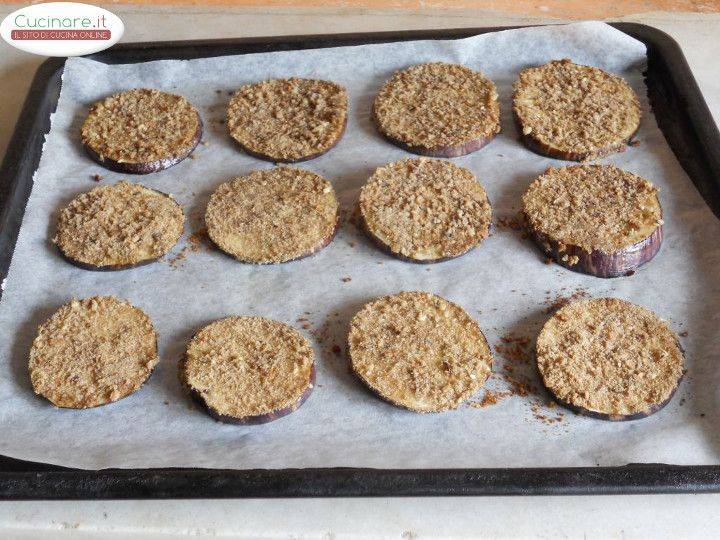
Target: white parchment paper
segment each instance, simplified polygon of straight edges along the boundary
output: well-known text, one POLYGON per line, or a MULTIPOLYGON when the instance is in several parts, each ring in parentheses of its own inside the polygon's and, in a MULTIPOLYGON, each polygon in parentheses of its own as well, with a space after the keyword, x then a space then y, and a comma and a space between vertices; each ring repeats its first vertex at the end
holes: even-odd
MULTIPOLYGON (((648 106, 642 74, 646 61, 645 46, 603 23, 578 24, 507 31, 456 41, 428 41, 112 66, 76 58, 67 61, 59 103, 36 177, 0 306, 0 453, 19 458, 87 468, 173 466, 256 468, 339 466, 374 467, 487 467, 616 465, 631 462, 718 463, 719 384, 720 226, 670 151, 648 106), (646 177, 660 187, 666 223, 666 239, 658 257, 631 277, 603 280, 544 264, 541 254, 517 232, 500 226, 476 250, 458 259, 429 267, 402 262, 382 254, 347 221, 332 244, 312 258, 276 266, 243 265, 207 246, 195 251, 186 236, 202 227, 202 215, 210 193, 222 181, 273 165, 249 157, 238 149, 221 123, 230 91, 243 84, 273 77, 299 76, 329 79, 348 87, 350 104, 348 130, 339 145, 326 155, 301 165, 332 180, 347 215, 354 205, 360 188, 376 167, 409 155, 378 136, 369 115, 374 94, 394 70, 425 61, 457 62, 485 72, 497 83, 502 102, 502 133, 484 149, 453 161, 472 170, 487 189, 496 218, 513 217, 524 189, 549 165, 563 164, 528 151, 518 142, 510 111, 511 86, 521 68, 565 57, 625 76, 640 96, 645 117, 638 135, 640 146, 602 160, 646 177), (646 306, 670 321, 686 348, 688 374, 672 402, 662 412, 641 421, 612 423, 565 414, 561 421, 549 423, 562 409, 548 407, 548 396, 539 388, 483 408, 465 406, 454 412, 420 415, 399 409, 372 397, 348 371, 343 349, 349 319, 368 299, 403 290, 430 290, 460 304, 478 320, 494 347, 507 333, 534 338, 547 316, 547 297, 568 296, 580 288, 593 296, 614 295, 646 306), (317 345, 318 384, 312 396, 296 413, 265 426, 239 427, 214 422, 181 392, 176 364, 189 338, 201 325, 231 314, 263 315, 295 325, 317 345), (132 396, 109 406, 84 411, 58 410, 32 392, 27 371, 28 351, 38 325, 71 297, 113 294, 127 299, 149 313, 159 333, 160 365, 148 383, 132 396), (77 194, 94 187, 93 174, 102 174, 104 184, 126 178, 175 195, 189 216, 185 237, 166 261, 123 272, 88 272, 64 262, 50 243, 59 209, 77 194), (193 158, 161 173, 132 177, 104 170, 85 156, 79 141, 79 127, 91 103, 115 92, 143 85, 182 94, 198 107, 205 122, 204 141, 193 158)), ((502 373, 537 386, 533 364, 508 360, 498 353, 489 387, 500 393, 511 386, 502 373)))

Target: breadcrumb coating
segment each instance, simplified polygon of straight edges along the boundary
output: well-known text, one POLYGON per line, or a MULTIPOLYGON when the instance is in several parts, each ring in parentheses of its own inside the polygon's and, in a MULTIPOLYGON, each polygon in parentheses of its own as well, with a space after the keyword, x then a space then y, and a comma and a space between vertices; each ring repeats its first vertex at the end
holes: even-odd
POLYGON ((624 150, 625 144, 639 128, 641 111, 637 96, 630 86, 621 78, 594 67, 574 64, 567 58, 523 70, 514 86, 514 99, 513 110, 523 135, 540 147, 542 152, 560 158, 577 160, 594 159, 615 151, 624 150))
POLYGON ((490 374, 492 362, 492 354, 485 338, 477 323, 461 307, 438 296, 423 292, 404 292, 379 298, 365 305, 352 319, 348 339, 352 369, 373 391, 394 404, 418 412, 438 412, 457 408, 482 386, 490 374))
POLYGON ((94 104, 82 126, 81 133, 83 143, 99 156, 101 161, 106 158, 119 163, 144 164, 176 157, 185 156, 191 152, 197 144, 201 131, 201 123, 199 113, 184 97, 153 89, 137 88, 110 96, 94 104))
POLYGON ((546 387, 562 401, 591 412, 617 417, 639 414, 649 414, 660 408, 672 396, 684 372, 684 358, 676 336, 666 323, 651 311, 626 301, 614 298, 599 298, 572 303, 562 308, 546 322, 537 340, 537 365, 546 387))
POLYGON ((482 144, 472 144, 480 141, 484 143, 500 131, 498 95, 494 83, 483 74, 461 65, 437 62, 415 65, 397 72, 383 86, 376 97, 373 110, 375 119, 381 132, 387 137, 409 146, 430 151, 470 145, 454 156, 479 148, 482 144))
POLYGON ((67 258, 81 264, 99 268, 110 267, 127 267, 158 258, 169 252, 183 233, 184 216, 181 206, 170 196, 140 185, 121 181, 113 185, 100 186, 77 196, 61 211, 56 235, 53 240, 67 258))
POLYGON ((398 161, 378 168, 361 190, 359 202, 361 216, 368 233, 393 253, 413 260, 430 262, 459 256, 476 246, 488 235, 491 218, 491 207, 484 189, 471 172, 448 161, 417 158, 398 161))
POLYGON ((208 235, 222 250, 242 261, 261 264, 286 262, 312 254, 328 244, 333 238, 338 220, 338 203, 333 188, 329 181, 310 171, 287 167, 279 167, 273 169, 259 170, 220 185, 211 196, 205 216, 208 235))
POLYGON ((29 372, 34 391, 46 398, 58 407, 82 409, 102 405, 116 401, 136 391, 149 377, 158 362, 156 334, 150 319, 145 313, 128 302, 111 297, 96 297, 79 300, 73 300, 63 306, 38 328, 38 333, 31 347, 29 361, 29 372))
POLYGON ((253 155, 278 162, 294 162, 313 158, 328 151, 340 140, 347 122, 347 93, 344 87, 330 81, 296 78, 269 80, 240 87, 230 101, 227 111, 227 123, 230 134, 243 148, 253 155))
POLYGON ((215 414, 239 419, 274 413, 283 409, 296 406, 303 396, 312 386, 314 354, 309 342, 294 329, 286 324, 261 317, 228 317, 214 322, 201 329, 189 343, 181 372, 184 383, 201 397, 203 401, 215 414))
POLYGON ((628 248, 646 239, 655 229, 663 224, 662 213, 657 190, 649 181, 612 165, 578 165, 562 168, 549 168, 533 182, 523 196, 523 210, 531 228, 559 243, 568 246, 577 246, 588 252, 597 251, 612 253, 628 248))

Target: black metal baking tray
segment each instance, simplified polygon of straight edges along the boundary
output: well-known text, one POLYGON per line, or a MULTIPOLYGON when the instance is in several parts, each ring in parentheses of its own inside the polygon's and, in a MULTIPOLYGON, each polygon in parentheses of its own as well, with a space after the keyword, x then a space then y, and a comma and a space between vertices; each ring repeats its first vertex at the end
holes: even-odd
MULTIPOLYGON (((0 456, 0 499, 78 499, 386 496, 672 493, 720 492, 720 465, 684 466, 661 464, 633 464, 617 467, 434 469, 391 470, 352 468, 326 468, 267 470, 243 470, 179 468, 79 470, 0 456)), ((614 27, 645 43, 648 51, 647 90, 660 127, 679 161, 716 216, 720 217, 720 134, 678 44, 662 31, 636 23, 615 23, 614 27)), ((41 65, 32 84, 0 171, 0 278, 7 273, 31 187, 33 174, 39 163, 44 137, 50 127, 50 116, 57 106, 64 59, 51 58, 41 65)), ((88 58, 111 64, 140 62, 161 59, 182 59, 423 39, 445 39, 462 38, 508 28, 468 28, 460 29, 310 36, 127 44, 118 45, 88 58)))

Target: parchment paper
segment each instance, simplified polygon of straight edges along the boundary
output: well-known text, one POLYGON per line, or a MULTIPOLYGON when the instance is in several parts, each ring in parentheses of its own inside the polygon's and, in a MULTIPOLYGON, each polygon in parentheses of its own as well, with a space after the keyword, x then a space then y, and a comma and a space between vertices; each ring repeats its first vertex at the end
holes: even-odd
POLYGON ((720 293, 720 227, 667 146, 650 111, 641 74, 646 62, 645 46, 603 23, 578 24, 507 31, 456 41, 429 41, 112 66, 78 58, 67 61, 59 103, 36 177, 0 307, 0 327, 5 338, 0 345, 0 453, 19 458, 85 468, 179 466, 254 468, 341 466, 372 467, 489 467, 615 465, 631 462, 718 463, 718 369, 720 293), (425 61, 457 62, 485 72, 497 83, 502 102, 502 133, 484 149, 453 161, 472 170, 487 189, 497 219, 514 217, 526 186, 549 165, 564 164, 529 152, 518 142, 510 111, 511 85, 521 68, 564 57, 625 76, 640 96, 645 117, 638 135, 640 146, 602 160, 646 177, 660 187, 667 235, 658 257, 631 277, 603 280, 544 264, 542 255, 516 231, 499 225, 478 249, 458 259, 431 266, 408 264, 383 255, 346 220, 332 244, 312 258, 276 266, 246 266, 201 243, 199 247, 186 237, 202 227, 202 215, 210 193, 222 181, 273 165, 249 157, 238 149, 221 123, 230 91, 243 84, 273 77, 300 76, 330 79, 346 86, 351 100, 347 133, 337 147, 326 155, 301 165, 332 180, 347 216, 355 203, 359 189, 376 167, 410 155, 382 140, 369 119, 372 99, 382 83, 397 69, 425 61), (641 421, 614 423, 584 418, 550 405, 546 392, 532 388, 526 397, 510 396, 487 408, 466 406, 454 412, 420 415, 399 409, 374 398, 348 371, 343 348, 349 319, 367 300, 403 290, 429 290, 462 305, 482 326, 492 346, 501 346, 488 387, 501 393, 512 386, 502 374, 536 387, 538 380, 532 362, 505 359, 529 354, 508 352, 501 338, 509 333, 533 340, 547 316, 548 299, 571 295, 579 289, 593 296, 611 295, 637 302, 671 321, 686 351, 688 374, 672 402, 662 412, 641 421), (214 422, 181 392, 176 364, 193 332, 211 320, 234 314, 264 315, 296 326, 316 345, 319 384, 298 412, 265 426, 239 427, 214 422), (158 331, 161 362, 153 377, 135 395, 108 406, 84 411, 58 410, 32 393, 27 372, 28 351, 38 325, 70 298, 99 294, 122 296, 149 313, 158 331), (59 209, 77 194, 94 187, 91 175, 102 174, 104 184, 126 178, 175 195, 189 214, 185 237, 165 261, 123 272, 88 272, 64 262, 50 243, 59 209), (157 174, 130 177, 104 170, 83 154, 78 131, 91 103, 112 93, 139 85, 185 94, 200 110, 205 123, 205 145, 199 146, 194 158, 157 174))

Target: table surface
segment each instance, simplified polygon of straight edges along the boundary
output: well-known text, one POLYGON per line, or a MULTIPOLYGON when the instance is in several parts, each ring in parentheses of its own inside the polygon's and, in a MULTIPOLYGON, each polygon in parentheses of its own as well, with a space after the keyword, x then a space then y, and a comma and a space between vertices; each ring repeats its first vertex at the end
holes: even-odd
MULTIPOLYGON (((49 531, 62 538, 165 538, 186 534, 204 534, 228 537, 265 537, 324 538, 368 536, 376 538, 415 538, 432 536, 489 537, 658 537, 716 536, 720 523, 720 495, 658 495, 650 496, 439 498, 256 500, 7 502, 0 504, 0 538, 47 538, 49 531)), ((554 4, 552 10, 534 2, 525 16, 518 9, 496 10, 469 9, 471 1, 460 2, 461 8, 417 10, 406 6, 415 2, 399 2, 407 7, 381 10, 373 7, 381 3, 367 0, 361 8, 338 7, 342 2, 332 1, 333 7, 296 8, 298 4, 320 6, 322 2, 286 2, 290 7, 260 8, 255 1, 243 7, 221 6, 215 0, 212 7, 114 5, 110 8, 124 20, 126 29, 122 42, 166 40, 435 28, 492 26, 565 22, 542 14, 562 16, 556 4, 573 5, 573 1, 554 4)), ((686 5, 697 13, 661 11, 629 15, 615 5, 609 13, 614 19, 641 22, 664 30, 680 43, 716 121, 720 123, 720 16, 716 2, 647 2, 645 8, 686 5)), ((4 153, 34 72, 43 59, 16 50, 3 43, 0 47, 0 155, 4 153)), ((0 17, 19 7, 0 4, 0 17)), ((502 8, 512 2, 494 2, 502 8)))

